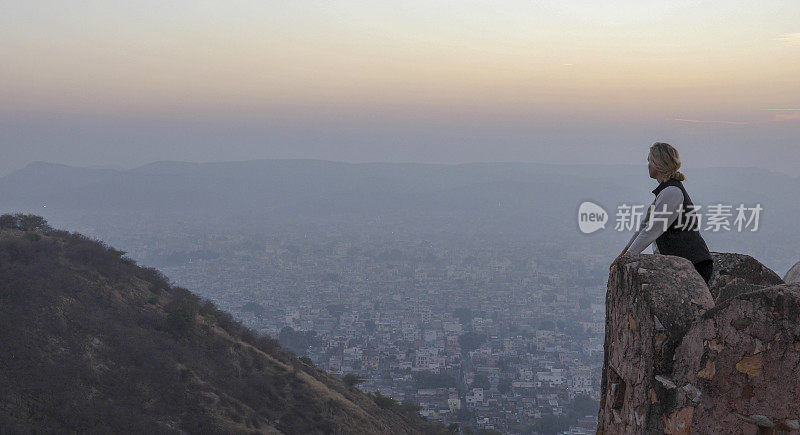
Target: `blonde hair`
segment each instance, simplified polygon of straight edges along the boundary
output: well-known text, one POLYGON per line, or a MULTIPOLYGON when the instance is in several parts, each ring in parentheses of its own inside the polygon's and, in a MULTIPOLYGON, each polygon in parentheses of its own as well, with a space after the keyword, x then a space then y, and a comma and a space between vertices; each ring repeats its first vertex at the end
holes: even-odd
POLYGON ((650 147, 650 151, 648 157, 648 161, 654 166, 656 170, 664 174, 666 179, 673 178, 679 181, 687 180, 685 175, 678 170, 681 165, 681 160, 677 149, 668 143, 656 142, 650 147))

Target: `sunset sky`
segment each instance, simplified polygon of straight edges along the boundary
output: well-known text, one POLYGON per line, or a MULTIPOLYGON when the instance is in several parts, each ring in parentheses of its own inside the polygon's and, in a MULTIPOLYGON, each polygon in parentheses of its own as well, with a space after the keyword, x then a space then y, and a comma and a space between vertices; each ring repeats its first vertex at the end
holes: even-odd
POLYGON ((754 165, 800 176, 800 1, 454 1, 114 1, 26 1, 0 2, 0 148, 0 175, 36 160, 73 164, 131 167, 157 160, 215 161, 266 158, 314 158, 349 161, 408 161, 453 163, 477 161, 531 161, 561 163, 643 163, 652 141, 670 141, 682 152, 686 167, 754 165))

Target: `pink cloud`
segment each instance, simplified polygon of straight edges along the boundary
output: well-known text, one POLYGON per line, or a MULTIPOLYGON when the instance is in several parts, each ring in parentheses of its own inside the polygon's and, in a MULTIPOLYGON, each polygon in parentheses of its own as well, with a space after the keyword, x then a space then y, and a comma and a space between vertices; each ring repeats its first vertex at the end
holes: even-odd
POLYGON ((775 121, 783 121, 796 119, 800 119, 800 111, 796 111, 798 112, 783 114, 776 114, 774 118, 775 121))
POLYGON ((779 121, 784 121, 789 120, 800 119, 800 109, 796 108, 785 108, 779 109, 772 108, 768 109, 762 109, 768 111, 785 112, 787 113, 779 113, 774 115, 773 119, 771 119, 772 122, 779 121))
POLYGON ((743 125, 760 124, 800 119, 800 108, 765 108, 761 111, 779 112, 774 114, 771 119, 769 119, 758 121, 738 121, 716 120, 706 120, 682 118, 667 118, 668 121, 672 121, 697 124, 713 124, 736 125, 743 125))
POLYGON ((704 123, 717 124, 740 125, 745 125, 750 124, 749 122, 739 121, 729 121, 707 120, 701 120, 678 118, 669 118, 666 120, 674 121, 690 123, 704 123))

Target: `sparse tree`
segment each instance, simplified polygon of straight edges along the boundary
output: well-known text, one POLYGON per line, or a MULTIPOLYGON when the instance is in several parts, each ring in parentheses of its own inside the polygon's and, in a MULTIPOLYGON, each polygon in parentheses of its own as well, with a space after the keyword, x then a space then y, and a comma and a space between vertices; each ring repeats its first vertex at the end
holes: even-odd
POLYGON ((358 385, 366 381, 362 378, 352 373, 347 373, 349 374, 344 375, 342 379, 343 381, 348 387, 353 388, 358 385))

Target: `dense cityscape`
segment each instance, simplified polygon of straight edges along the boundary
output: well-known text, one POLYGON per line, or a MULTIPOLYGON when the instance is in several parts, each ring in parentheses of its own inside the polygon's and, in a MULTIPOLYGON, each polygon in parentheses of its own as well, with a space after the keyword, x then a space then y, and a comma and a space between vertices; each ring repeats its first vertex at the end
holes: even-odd
POLYGON ((398 240, 318 240, 307 237, 290 239, 220 236, 180 240, 139 240, 133 253, 155 263, 178 284, 200 293, 259 333, 272 335, 307 361, 366 391, 386 396, 416 409, 426 418, 449 425, 456 423, 464 430, 494 430, 504 433, 587 433, 595 431, 603 354, 605 271, 604 256, 565 251, 555 244, 526 242, 481 243, 471 242, 405 242, 398 240))

